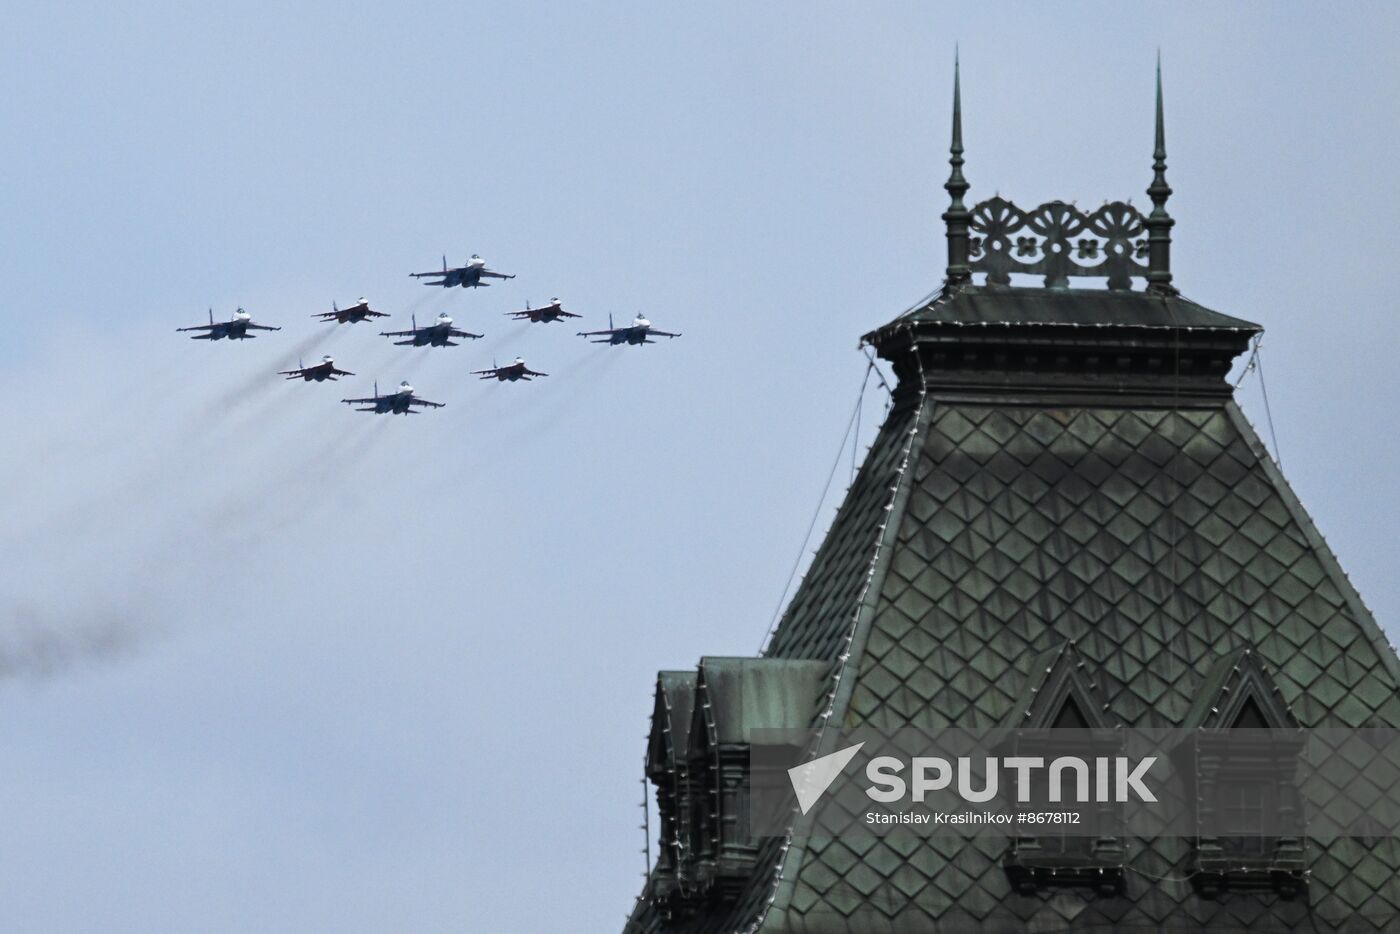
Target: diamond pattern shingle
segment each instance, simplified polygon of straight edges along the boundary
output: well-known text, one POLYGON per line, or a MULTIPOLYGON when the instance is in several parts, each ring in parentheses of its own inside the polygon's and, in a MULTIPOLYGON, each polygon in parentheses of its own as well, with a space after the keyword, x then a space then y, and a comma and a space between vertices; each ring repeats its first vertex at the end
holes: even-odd
MULTIPOLYGON (((1135 726, 1177 726, 1187 716, 1211 664, 1232 650, 1252 644, 1303 726, 1400 725, 1400 670, 1383 637, 1245 420, 1230 401, 1188 408, 1004 404, 948 398, 895 407, 769 648, 769 654, 832 660, 842 651, 884 520, 891 522, 874 576, 879 592, 866 602, 865 638, 852 645, 848 701, 834 712, 846 726, 995 726, 1013 710, 1037 655, 1069 639, 1092 665, 1113 719, 1135 726), (893 512, 885 512, 910 427, 917 428, 915 454, 893 512)), ((942 837, 863 839, 859 853, 840 840, 795 841, 784 859, 779 840, 764 841, 758 870, 742 899, 726 912, 668 926, 642 909, 633 919, 634 931, 718 932, 743 929, 760 917, 764 931, 986 934, 1029 931, 1400 931, 1400 842, 1387 839, 1371 849, 1352 839, 1308 844, 1309 901, 1285 902, 1266 892, 1206 901, 1183 881, 1190 842, 1171 838, 1128 841, 1128 898, 1110 899, 1072 890, 1025 897, 1012 891, 1000 863, 1005 841, 942 837)))

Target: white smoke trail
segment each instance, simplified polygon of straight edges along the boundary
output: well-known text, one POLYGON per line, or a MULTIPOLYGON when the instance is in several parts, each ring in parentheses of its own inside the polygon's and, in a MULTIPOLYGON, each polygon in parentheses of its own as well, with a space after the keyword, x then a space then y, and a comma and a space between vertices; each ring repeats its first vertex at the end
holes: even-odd
MULTIPOLYGON (((49 416, 24 420, 11 431, 0 450, 0 482, 10 493, 7 521, 0 524, 0 565, 7 569, 0 591, 0 676, 23 672, 46 677, 85 660, 117 659, 174 625, 170 607, 151 593, 180 580, 182 589, 224 586, 229 550, 255 548, 271 534, 315 519, 347 489, 378 482, 379 474, 362 469, 385 434, 372 418, 339 405, 345 384, 285 382, 274 373, 280 361, 254 341, 227 354, 181 348, 186 356, 174 359, 167 347, 133 339, 128 346, 104 347, 101 354, 69 349, 45 354, 24 372, 0 375, 0 388, 13 406, 49 416), (57 392, 46 375, 78 358, 85 365, 70 369, 57 392)), ((348 325, 311 334, 283 353, 282 360, 340 338, 348 325)))

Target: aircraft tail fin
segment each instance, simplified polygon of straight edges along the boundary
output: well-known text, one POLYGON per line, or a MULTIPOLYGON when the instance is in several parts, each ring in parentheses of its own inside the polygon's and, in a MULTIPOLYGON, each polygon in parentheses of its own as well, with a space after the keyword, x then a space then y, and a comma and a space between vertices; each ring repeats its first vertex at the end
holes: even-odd
POLYGON ((212 306, 209 309, 209 322, 211 325, 214 323, 213 319, 212 310, 212 306))

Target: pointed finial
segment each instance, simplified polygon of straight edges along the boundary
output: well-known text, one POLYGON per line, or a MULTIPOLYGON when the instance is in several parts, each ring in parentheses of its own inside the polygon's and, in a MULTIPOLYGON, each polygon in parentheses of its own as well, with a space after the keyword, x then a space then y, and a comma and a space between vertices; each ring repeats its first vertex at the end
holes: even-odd
MULTIPOLYGON (((954 157, 960 157, 964 151, 962 141, 961 109, 960 92, 960 55, 959 51, 955 45, 955 68, 952 125, 952 137, 950 152, 954 157)), ((961 178, 960 168, 964 161, 959 158, 952 161, 955 176, 961 178)))
POLYGON ((1157 54, 1156 71, 1156 94, 1154 168, 1164 172, 1166 159, 1161 65, 1160 49, 1157 54))
POLYGON ((1159 49, 1157 58, 1156 73, 1155 140, 1153 159, 1154 176, 1147 192, 1152 201, 1153 208, 1145 223, 1148 233, 1148 291, 1161 294, 1176 294, 1170 267, 1171 228, 1175 223, 1166 210, 1166 203, 1172 191, 1166 179, 1166 159, 1163 100, 1161 72, 1161 58, 1159 49))
POLYGON ((948 260, 946 278, 949 286, 965 285, 971 281, 971 272, 968 266, 969 254, 969 225, 970 214, 963 201, 963 196, 970 187, 962 172, 964 163, 963 152, 960 88, 960 64, 958 50, 955 45, 955 58, 952 125, 952 137, 950 147, 950 175, 944 187, 950 196, 950 205, 941 217, 945 221, 948 246, 948 260))

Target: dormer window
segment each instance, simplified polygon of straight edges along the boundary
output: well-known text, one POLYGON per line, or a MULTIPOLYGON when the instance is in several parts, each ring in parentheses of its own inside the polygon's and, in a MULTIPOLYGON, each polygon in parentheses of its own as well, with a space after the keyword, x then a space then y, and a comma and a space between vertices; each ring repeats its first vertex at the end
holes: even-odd
MULTIPOLYGON (((1095 758, 1119 753, 1122 737, 1107 716, 1107 706, 1084 658, 1069 641, 1036 658, 1009 727, 1015 727, 1014 755, 1038 757, 1049 763, 1062 756, 1095 758)), ((1096 837, 1071 831, 1071 825, 1038 824, 1035 834, 1015 837, 1002 864, 1016 892, 1027 895, 1062 887, 1092 888, 1108 896, 1124 892, 1124 852, 1118 835, 1122 814, 1117 804, 1099 803, 1087 817, 1100 832, 1096 837)), ((1016 803, 1016 810, 1039 814, 1084 810, 1080 806, 1049 800, 1046 787, 1032 786, 1028 801, 1016 803)))
POLYGON ((1227 890, 1273 890, 1285 899, 1295 898, 1305 883, 1301 837, 1301 801, 1295 779, 1302 742, 1296 721, 1280 698, 1277 686, 1251 649, 1242 649, 1218 661, 1208 674, 1205 685, 1186 723, 1196 731, 1192 741, 1177 752, 1178 766, 1191 781, 1197 804, 1193 884, 1201 895, 1212 899, 1227 890))

